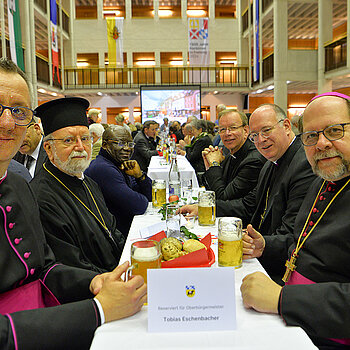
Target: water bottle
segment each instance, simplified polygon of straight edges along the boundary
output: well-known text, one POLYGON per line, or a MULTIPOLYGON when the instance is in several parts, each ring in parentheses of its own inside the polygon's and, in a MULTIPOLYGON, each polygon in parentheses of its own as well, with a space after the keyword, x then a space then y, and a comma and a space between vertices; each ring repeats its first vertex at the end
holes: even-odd
POLYGON ((171 154, 171 164, 169 174, 169 196, 173 195, 177 195, 180 199, 181 193, 181 187, 180 174, 177 163, 177 159, 176 154, 171 154))

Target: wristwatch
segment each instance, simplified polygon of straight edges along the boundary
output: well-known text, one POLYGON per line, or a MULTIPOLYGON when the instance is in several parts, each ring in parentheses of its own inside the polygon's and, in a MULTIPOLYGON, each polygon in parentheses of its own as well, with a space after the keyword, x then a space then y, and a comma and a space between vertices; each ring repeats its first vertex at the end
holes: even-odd
POLYGON ((142 175, 140 177, 136 178, 137 179, 135 180, 144 181, 146 177, 146 173, 144 172, 142 172, 142 175))
POLYGON ((212 161, 214 162, 211 162, 210 167, 215 166, 220 166, 220 163, 216 161, 212 161))

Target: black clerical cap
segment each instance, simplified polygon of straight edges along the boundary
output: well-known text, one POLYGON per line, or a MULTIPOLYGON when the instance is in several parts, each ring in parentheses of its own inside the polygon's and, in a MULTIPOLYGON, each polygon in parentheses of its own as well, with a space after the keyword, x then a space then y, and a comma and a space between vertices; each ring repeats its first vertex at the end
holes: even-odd
POLYGON ((39 106, 35 109, 36 116, 40 118, 43 128, 45 136, 55 131, 65 127, 74 126, 84 126, 89 127, 86 111, 89 106, 89 101, 83 98, 75 97, 69 97, 52 100, 39 106))

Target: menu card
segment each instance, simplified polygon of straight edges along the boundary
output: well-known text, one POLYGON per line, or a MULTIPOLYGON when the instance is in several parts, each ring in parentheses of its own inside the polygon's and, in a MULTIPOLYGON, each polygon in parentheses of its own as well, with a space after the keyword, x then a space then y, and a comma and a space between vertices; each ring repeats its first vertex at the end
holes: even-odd
POLYGON ((205 331, 232 330, 236 329, 235 281, 235 270, 231 267, 224 267, 220 268, 194 268, 148 269, 148 332, 182 332, 205 331))

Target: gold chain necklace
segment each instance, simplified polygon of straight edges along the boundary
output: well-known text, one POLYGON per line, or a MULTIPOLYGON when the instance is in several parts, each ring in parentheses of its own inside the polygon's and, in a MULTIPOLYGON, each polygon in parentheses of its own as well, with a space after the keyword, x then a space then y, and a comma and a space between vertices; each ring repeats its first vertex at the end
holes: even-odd
POLYGON ((106 225, 103 217, 95 200, 93 195, 89 188, 85 182, 83 182, 89 193, 100 216, 102 220, 100 220, 90 208, 72 191, 56 176, 50 171, 46 168, 46 164, 43 164, 44 169, 52 176, 65 188, 86 208, 95 218, 106 231, 111 239, 113 239, 113 238, 110 231, 106 225))
POLYGON ((285 262, 286 269, 285 273, 281 281, 288 282, 292 272, 296 269, 295 263, 299 252, 303 246, 305 242, 313 231, 331 205, 335 199, 343 190, 347 186, 350 181, 350 178, 335 195, 331 200, 324 210, 319 218, 313 226, 309 232, 301 242, 303 233, 305 232, 306 227, 309 222, 310 217, 315 206, 318 198, 324 185, 327 180, 324 180, 320 188, 305 222, 304 226, 299 236, 296 247, 293 252, 289 260, 285 262))

